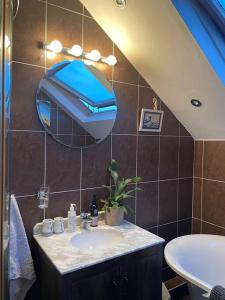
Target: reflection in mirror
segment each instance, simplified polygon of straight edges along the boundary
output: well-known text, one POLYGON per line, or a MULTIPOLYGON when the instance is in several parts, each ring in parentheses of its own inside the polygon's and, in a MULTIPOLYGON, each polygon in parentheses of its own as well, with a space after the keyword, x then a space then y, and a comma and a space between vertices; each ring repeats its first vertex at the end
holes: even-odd
POLYGON ((64 61, 58 64, 53 65, 46 73, 40 83, 37 93, 36 101, 38 113, 41 121, 47 131, 58 141, 70 147, 87 147, 91 145, 99 143, 109 135, 113 127, 116 117, 117 110, 115 94, 110 83, 106 79, 102 73, 92 65, 87 65, 82 61, 77 60, 75 61, 64 61))

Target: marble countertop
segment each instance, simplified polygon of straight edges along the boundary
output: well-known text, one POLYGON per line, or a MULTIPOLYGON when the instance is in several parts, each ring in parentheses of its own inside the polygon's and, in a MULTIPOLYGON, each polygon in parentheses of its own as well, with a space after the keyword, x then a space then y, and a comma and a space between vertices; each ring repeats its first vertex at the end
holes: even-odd
POLYGON ((125 221, 122 225, 113 227, 106 225, 101 221, 98 227, 87 229, 88 230, 95 230, 102 229, 107 230, 112 228, 122 233, 123 237, 118 243, 100 249, 88 248, 86 250, 77 248, 71 244, 71 240, 75 235, 79 235, 82 231, 78 226, 75 232, 65 232, 61 234, 55 234, 46 237, 41 234, 34 235, 34 238, 56 268, 61 274, 65 274, 111 259, 158 244, 163 243, 163 239, 129 222, 125 221))

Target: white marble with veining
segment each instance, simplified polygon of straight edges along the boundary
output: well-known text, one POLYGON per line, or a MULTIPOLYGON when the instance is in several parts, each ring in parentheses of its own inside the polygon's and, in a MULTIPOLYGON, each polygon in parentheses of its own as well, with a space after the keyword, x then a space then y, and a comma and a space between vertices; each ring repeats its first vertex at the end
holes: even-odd
MULTIPOLYGON (((70 242, 73 237, 81 233, 81 229, 77 227, 76 231, 71 233, 66 231, 61 234, 55 234, 47 237, 40 234, 34 236, 34 238, 56 268, 61 274, 65 274, 93 265, 100 263, 104 261, 146 248, 164 242, 163 239, 129 222, 125 221, 121 226, 114 226, 113 229, 117 230, 124 235, 123 237, 118 243, 98 249, 95 249, 90 247, 84 250, 74 247, 70 242)), ((100 222, 100 224, 97 228, 91 228, 86 230, 97 230, 100 228, 105 230, 112 229, 112 227, 100 222)))

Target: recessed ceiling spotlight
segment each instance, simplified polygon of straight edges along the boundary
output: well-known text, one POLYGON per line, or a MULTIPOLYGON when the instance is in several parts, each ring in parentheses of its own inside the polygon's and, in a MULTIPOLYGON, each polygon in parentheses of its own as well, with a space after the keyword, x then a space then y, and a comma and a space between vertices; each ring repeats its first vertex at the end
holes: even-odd
POLYGON ((201 101, 197 99, 191 99, 191 101, 190 101, 193 106, 197 107, 201 107, 202 105, 201 101))
POLYGON ((119 8, 124 9, 126 6, 126 0, 114 0, 114 1, 119 8))

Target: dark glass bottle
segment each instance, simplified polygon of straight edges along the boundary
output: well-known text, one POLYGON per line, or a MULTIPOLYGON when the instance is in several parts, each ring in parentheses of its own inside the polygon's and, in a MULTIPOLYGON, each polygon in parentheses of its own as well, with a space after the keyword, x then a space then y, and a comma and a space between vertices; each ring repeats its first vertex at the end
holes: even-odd
POLYGON ((96 195, 93 195, 92 203, 91 204, 90 209, 90 213, 92 220, 91 226, 95 227, 98 226, 98 208, 96 195))

